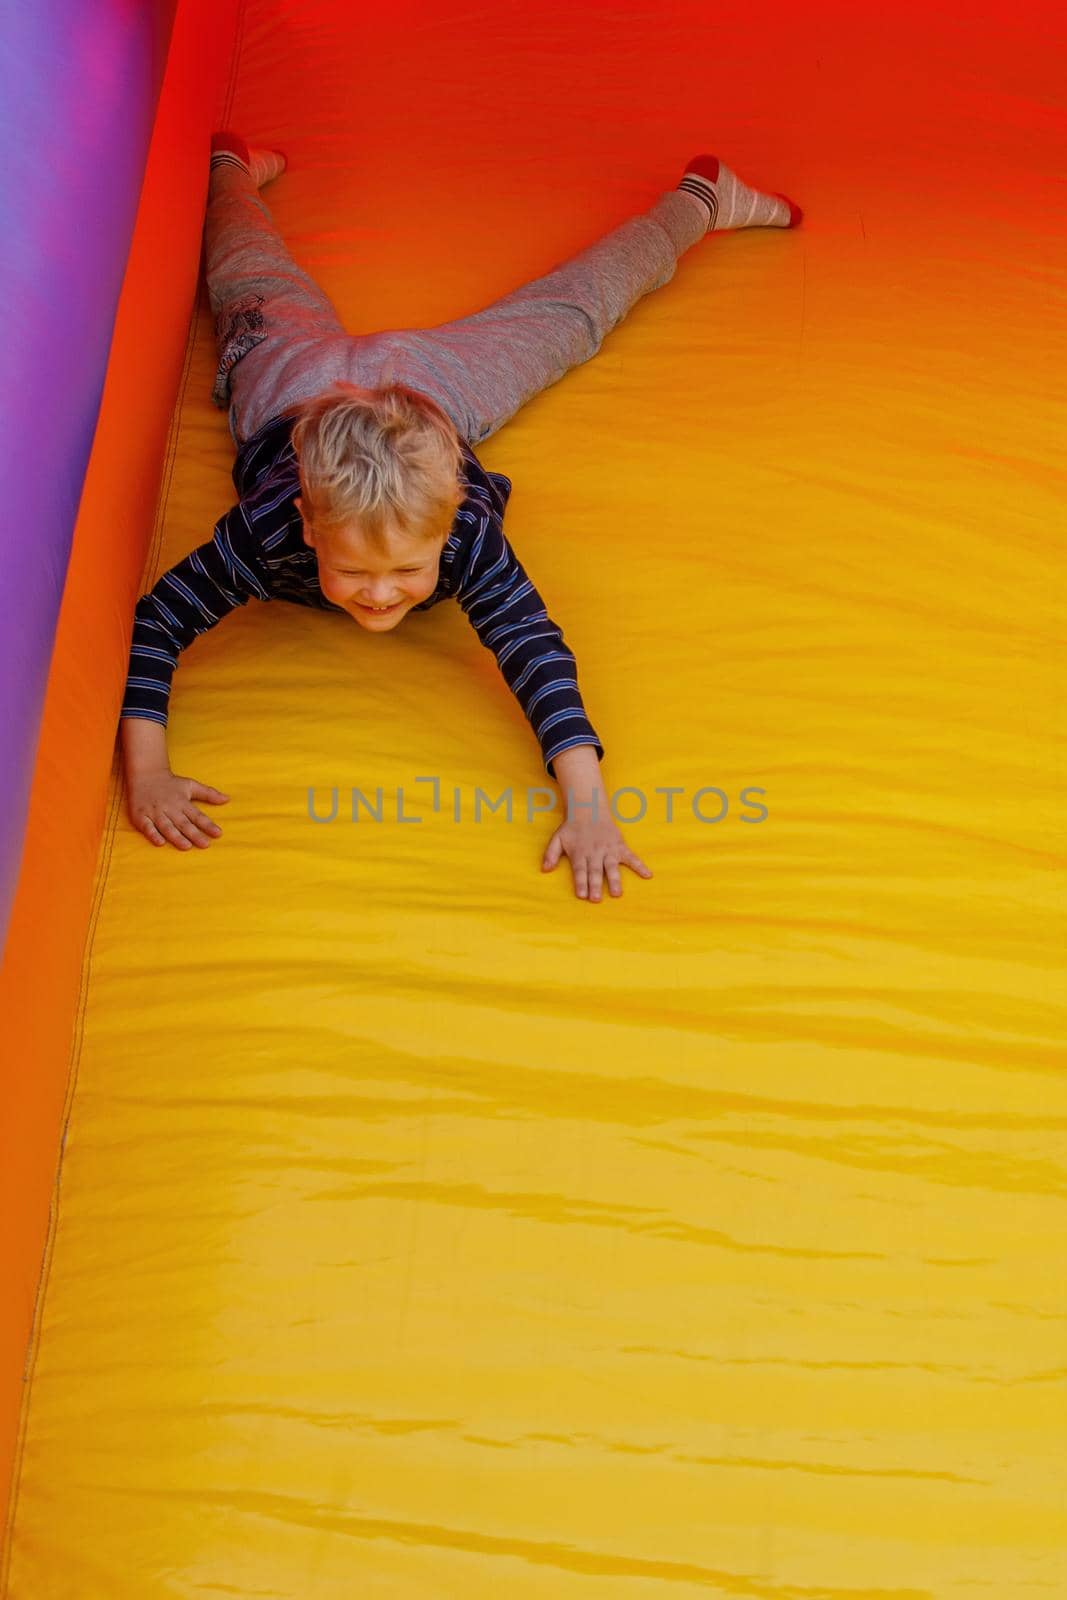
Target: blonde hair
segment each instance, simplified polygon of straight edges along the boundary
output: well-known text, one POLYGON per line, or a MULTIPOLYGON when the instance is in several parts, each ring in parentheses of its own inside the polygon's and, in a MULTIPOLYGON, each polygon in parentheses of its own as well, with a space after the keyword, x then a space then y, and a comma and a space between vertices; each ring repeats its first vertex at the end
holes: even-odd
POLYGON ((286 412, 297 417, 291 436, 299 467, 302 508, 306 520, 326 538, 354 521, 374 546, 385 550, 391 530, 430 538, 445 538, 466 492, 461 483, 463 456, 457 429, 443 410, 430 398, 400 383, 368 390, 340 380, 326 390, 286 412))

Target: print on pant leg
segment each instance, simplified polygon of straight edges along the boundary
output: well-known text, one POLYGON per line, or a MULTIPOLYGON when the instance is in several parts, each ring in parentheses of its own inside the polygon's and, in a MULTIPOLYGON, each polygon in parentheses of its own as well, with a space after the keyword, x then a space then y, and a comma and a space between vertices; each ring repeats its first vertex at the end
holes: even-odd
POLYGON ((227 409, 229 404, 229 382, 231 370, 242 357, 268 337, 261 308, 264 303, 264 295, 250 294, 223 308, 216 320, 216 335, 220 356, 211 397, 214 404, 221 409, 227 409))

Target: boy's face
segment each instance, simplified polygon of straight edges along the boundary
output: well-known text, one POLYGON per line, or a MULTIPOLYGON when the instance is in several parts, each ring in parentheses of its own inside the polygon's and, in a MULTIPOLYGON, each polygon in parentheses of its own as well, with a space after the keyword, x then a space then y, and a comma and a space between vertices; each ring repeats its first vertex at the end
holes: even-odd
MULTIPOLYGON (((303 539, 316 552, 320 586, 325 598, 346 611, 366 628, 374 633, 392 630, 412 607, 429 598, 437 587, 440 557, 447 535, 434 539, 394 532, 384 553, 371 546, 356 525, 322 538, 304 521, 303 539)), ((294 501, 302 515, 300 498, 294 501)))

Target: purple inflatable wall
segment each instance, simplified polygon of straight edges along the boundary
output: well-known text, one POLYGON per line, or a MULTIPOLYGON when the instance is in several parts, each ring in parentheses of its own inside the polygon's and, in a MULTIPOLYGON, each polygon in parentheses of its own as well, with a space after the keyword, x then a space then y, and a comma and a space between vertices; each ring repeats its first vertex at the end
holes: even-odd
POLYGON ((0 456, 0 764, 5 780, 5 824, 0 842, 0 940, 6 927, 20 857, 40 716, 77 509, 94 434, 114 322, 172 25, 175 0, 25 0, 6 9, 0 39, 0 150, 0 302, 6 310, 0 401, 5 449, 0 456))

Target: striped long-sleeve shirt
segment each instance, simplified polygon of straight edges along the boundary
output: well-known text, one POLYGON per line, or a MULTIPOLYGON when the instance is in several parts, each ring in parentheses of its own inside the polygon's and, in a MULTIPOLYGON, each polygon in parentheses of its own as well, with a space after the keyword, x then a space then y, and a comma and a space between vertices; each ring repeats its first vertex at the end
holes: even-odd
MULTIPOLYGON (((316 553, 304 543, 302 518, 293 501, 301 493, 295 454, 290 440, 293 418, 277 417, 241 446, 231 474, 240 500, 216 524, 213 537, 167 571, 137 603, 122 717, 145 718, 166 725, 171 684, 181 650, 248 599, 280 599, 345 615, 320 590, 316 553)), ((502 519, 512 483, 504 475, 487 472, 464 444, 463 476, 467 492, 441 552, 437 589, 411 611, 426 610, 445 599, 456 598, 484 646, 491 651, 539 741, 546 770, 555 779, 553 759, 567 748, 591 744, 601 760, 604 750, 585 712, 578 686, 576 660, 503 532, 502 519)))

